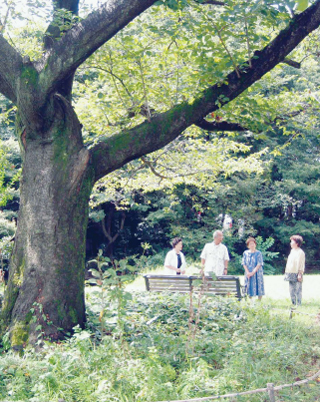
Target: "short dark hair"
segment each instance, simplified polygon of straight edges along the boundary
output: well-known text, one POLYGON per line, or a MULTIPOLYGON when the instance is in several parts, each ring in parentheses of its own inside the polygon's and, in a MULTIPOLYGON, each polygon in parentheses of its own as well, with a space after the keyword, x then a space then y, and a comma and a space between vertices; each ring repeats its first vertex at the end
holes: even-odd
POLYGON ((172 245, 173 249, 179 242, 182 242, 182 239, 179 237, 177 237, 173 239, 172 241, 172 245))
POLYGON ((253 243, 257 244, 255 238, 253 237, 249 237, 246 242, 247 247, 248 246, 250 242, 255 242, 253 243))
POLYGON ((301 246, 303 242, 303 237, 299 235, 294 235, 290 237, 290 240, 294 240, 295 242, 298 246, 298 247, 302 247, 301 246))

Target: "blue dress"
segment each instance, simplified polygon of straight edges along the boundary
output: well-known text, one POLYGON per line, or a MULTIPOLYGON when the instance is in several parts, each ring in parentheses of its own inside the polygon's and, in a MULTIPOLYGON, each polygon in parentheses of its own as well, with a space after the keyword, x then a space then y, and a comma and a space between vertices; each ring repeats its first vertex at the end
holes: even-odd
POLYGON ((245 284, 247 293, 250 297, 253 296, 262 296, 265 294, 264 290, 263 267, 263 260, 262 253, 257 250, 253 253, 250 252, 250 250, 246 250, 243 254, 242 265, 246 265, 249 271, 252 272, 259 263, 261 266, 257 272, 253 276, 249 278, 245 277, 245 284))

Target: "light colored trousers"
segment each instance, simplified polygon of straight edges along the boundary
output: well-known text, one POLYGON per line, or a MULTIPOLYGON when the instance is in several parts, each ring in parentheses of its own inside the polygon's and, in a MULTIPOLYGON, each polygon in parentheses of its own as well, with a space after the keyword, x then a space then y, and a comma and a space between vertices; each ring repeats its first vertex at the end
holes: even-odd
POLYGON ((293 305, 301 305, 302 297, 302 282, 295 282, 289 281, 289 289, 290 295, 292 302, 293 305))

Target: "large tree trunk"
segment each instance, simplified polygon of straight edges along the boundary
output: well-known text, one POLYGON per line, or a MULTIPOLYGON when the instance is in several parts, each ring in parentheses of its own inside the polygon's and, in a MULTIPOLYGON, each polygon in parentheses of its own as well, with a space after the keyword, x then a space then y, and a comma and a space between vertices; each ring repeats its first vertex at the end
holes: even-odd
POLYGON ((49 129, 34 136, 24 131, 21 137, 21 145, 24 156, 23 171, 20 190, 21 200, 15 244, 10 269, 9 281, 3 306, 2 317, 9 326, 12 347, 21 348, 27 343, 34 343, 40 338, 60 339, 77 324, 83 325, 85 320, 84 285, 85 238, 88 214, 88 202, 93 183, 93 172, 90 167, 88 150, 83 146, 81 138, 81 127, 70 104, 60 96, 54 98, 54 119, 49 129))
MULTIPOLYGON (((83 325, 84 319, 83 281, 84 273, 85 232, 88 212, 87 202, 94 182, 132 160, 161 148, 176 138, 190 125, 195 124, 208 126, 203 120, 206 116, 234 99, 287 57, 306 36, 320 26, 320 0, 316 0, 307 10, 294 16, 287 28, 283 30, 266 46, 228 75, 220 82, 208 88, 191 103, 186 101, 165 112, 157 114, 145 122, 130 129, 125 129, 109 137, 105 137, 88 152, 83 146, 80 125, 71 106, 65 98, 71 99, 71 86, 73 73, 93 53, 136 17, 153 5, 157 0, 108 0, 98 10, 76 24, 61 36, 61 32, 51 36, 42 57, 33 63, 28 57, 24 57, 0 34, 0 92, 16 105, 21 117, 23 129, 19 133, 24 162, 21 190, 21 207, 8 287, 5 296, 1 319, 2 328, 9 326, 13 346, 20 348, 27 342, 35 342, 40 332, 54 340, 77 324, 83 325)), ((79 0, 60 0, 54 3, 56 8, 65 8, 73 13, 77 12, 79 0)))

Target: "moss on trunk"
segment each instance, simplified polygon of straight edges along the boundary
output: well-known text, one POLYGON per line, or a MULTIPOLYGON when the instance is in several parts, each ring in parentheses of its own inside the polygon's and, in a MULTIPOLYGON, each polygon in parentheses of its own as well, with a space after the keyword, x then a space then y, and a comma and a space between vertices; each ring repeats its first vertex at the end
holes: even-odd
POLYGON ((85 247, 89 197, 93 186, 94 173, 89 162, 89 154, 82 144, 80 124, 70 104, 59 96, 54 99, 55 111, 55 119, 47 132, 37 133, 38 140, 34 140, 35 136, 27 134, 24 146, 24 157, 23 170, 20 188, 20 207, 13 256, 11 262, 8 286, 5 295, 1 317, 2 333, 9 331, 12 345, 19 349, 28 343, 36 343, 39 337, 54 340, 63 338, 66 332, 70 332, 75 325, 83 326, 85 319, 84 291, 85 247))

